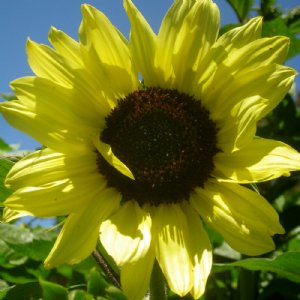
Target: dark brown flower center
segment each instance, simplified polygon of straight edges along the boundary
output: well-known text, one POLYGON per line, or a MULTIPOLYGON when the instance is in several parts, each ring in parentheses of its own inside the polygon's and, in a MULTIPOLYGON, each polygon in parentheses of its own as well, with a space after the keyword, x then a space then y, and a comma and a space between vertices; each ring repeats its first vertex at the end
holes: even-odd
POLYGON ((121 192, 125 200, 135 199, 141 205, 148 203, 155 205, 162 203, 176 203, 188 198, 191 191, 198 186, 202 186, 209 177, 214 168, 213 157, 219 151, 216 145, 217 128, 215 123, 210 119, 209 112, 202 106, 201 101, 197 100, 192 96, 172 90, 157 88, 148 88, 131 93, 125 98, 119 100, 117 106, 106 118, 106 127, 101 134, 100 139, 111 146, 114 153, 133 173, 135 181, 123 175, 105 161, 99 153, 98 163, 100 172, 106 176, 109 186, 114 187, 121 192))

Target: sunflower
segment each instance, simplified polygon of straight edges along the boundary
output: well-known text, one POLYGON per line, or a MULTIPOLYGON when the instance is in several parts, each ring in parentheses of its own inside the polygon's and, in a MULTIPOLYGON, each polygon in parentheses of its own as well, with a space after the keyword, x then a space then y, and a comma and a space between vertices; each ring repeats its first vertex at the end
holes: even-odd
POLYGON ((258 17, 218 37, 220 11, 211 0, 175 0, 163 20, 157 35, 131 1, 124 0, 124 6, 131 24, 129 41, 113 26, 105 15, 89 5, 82 5, 83 20, 79 29, 79 43, 55 28, 50 28, 49 39, 53 48, 28 40, 27 51, 29 63, 36 76, 17 79, 10 84, 18 100, 1 103, 0 110, 10 124, 37 139, 46 147, 27 156, 14 165, 6 179, 6 185, 15 191, 5 202, 7 221, 23 213, 41 217, 68 216, 45 263, 48 268, 64 263, 77 263, 91 254, 99 238, 107 251, 121 268, 121 285, 129 299, 141 299, 148 289, 153 265, 157 262, 171 290, 181 296, 190 292, 195 299, 203 295, 212 264, 212 248, 202 222, 217 230, 233 248, 247 255, 259 255, 275 249, 272 236, 284 232, 275 210, 262 196, 241 184, 251 184, 289 175, 291 171, 300 169, 300 154, 284 143, 255 136, 257 122, 272 110, 290 89, 296 72, 291 68, 281 65, 286 57, 289 42, 286 37, 261 38, 262 19, 258 17))

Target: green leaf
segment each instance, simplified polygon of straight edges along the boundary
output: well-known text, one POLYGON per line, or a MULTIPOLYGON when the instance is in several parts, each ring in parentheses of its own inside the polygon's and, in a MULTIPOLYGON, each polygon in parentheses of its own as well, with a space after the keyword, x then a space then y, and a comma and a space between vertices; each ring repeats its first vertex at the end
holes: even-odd
POLYGON ((93 296, 82 290, 73 290, 69 293, 68 298, 68 300, 95 300, 95 299, 99 300, 99 298, 94 298, 93 296))
POLYGON ((292 33, 297 34, 299 34, 300 32, 300 6, 298 6, 289 11, 285 19, 287 25, 292 33))
POLYGON ((1 138, 0 139, 0 151, 9 151, 13 149, 1 138))
POLYGON ((233 267, 241 267, 249 270, 256 271, 262 271, 273 272, 277 274, 278 276, 283 277, 295 282, 300 283, 300 252, 286 252, 272 259, 266 258, 251 258, 242 260, 237 262, 226 264, 214 264, 214 272, 220 272, 224 271, 229 270, 233 267))
POLYGON ((5 178, 9 170, 10 170, 14 163, 9 160, 1 158, 0 159, 0 203, 4 201, 12 192, 4 185, 5 178))
POLYGON ((281 17, 276 18, 276 19, 269 21, 263 23, 263 29, 262 34, 264 37, 277 36, 279 35, 288 37, 290 40, 290 44, 289 51, 287 56, 287 60, 295 56, 299 53, 300 53, 300 39, 296 37, 281 17))
POLYGON ((8 288, 0 292, 0 299, 10 300, 25 299, 41 299, 42 295, 40 286, 38 282, 31 282, 29 283, 16 285, 8 288))
POLYGON ((67 300, 68 298, 68 294, 67 289, 60 285, 55 283, 50 282, 40 279, 40 284, 42 288, 43 298, 43 300, 54 300, 52 299, 59 300, 67 300))
POLYGON ((29 243, 33 241, 34 236, 30 231, 30 230, 26 228, 22 228, 11 224, 4 223, 0 223, 0 239, 9 244, 24 244, 29 243))
POLYGON ((38 229, 40 230, 32 230, 30 231, 33 236, 33 239, 27 243, 18 243, 10 244, 11 248, 15 250, 17 252, 27 256, 28 257, 36 261, 43 261, 49 253, 54 243, 54 241, 57 236, 56 232, 50 231, 42 230, 38 229))
POLYGON ((106 294, 107 299, 112 300, 127 300, 126 296, 123 294, 121 290, 113 286, 109 286, 111 287, 107 288, 106 293, 107 291, 107 296, 106 294))
POLYGON ((88 293, 92 294, 95 298, 98 296, 105 295, 105 290, 109 285, 105 280, 100 274, 99 272, 94 269, 89 273, 87 281, 87 289, 88 293))
POLYGON ((275 6, 277 0, 261 0, 260 11, 260 15, 264 17, 264 20, 272 20, 276 18, 281 15, 282 15, 282 13, 279 7, 275 6))
POLYGON ((2 98, 6 100, 7 101, 17 100, 16 96, 12 94, 6 94, 0 93, 0 98, 2 98))
POLYGON ((254 2, 254 0, 227 0, 227 2, 231 5, 235 12, 240 22, 243 22, 247 16, 254 2))

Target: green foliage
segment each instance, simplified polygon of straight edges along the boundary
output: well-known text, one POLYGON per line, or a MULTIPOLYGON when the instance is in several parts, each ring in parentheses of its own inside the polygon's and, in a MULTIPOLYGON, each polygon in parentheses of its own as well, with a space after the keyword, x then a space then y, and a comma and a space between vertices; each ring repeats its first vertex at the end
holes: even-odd
POLYGON ((13 149, 4 141, 4 140, 0 138, 0 151, 9 151, 13 149))
POLYGON ((249 13, 249 12, 251 9, 254 2, 254 0, 242 0, 244 1, 238 0, 227 0, 227 2, 231 5, 235 12, 240 22, 243 22, 249 13))
POLYGON ((0 93, 0 98, 2 98, 6 101, 10 101, 15 100, 17 99, 15 95, 10 94, 6 94, 0 93))
POLYGON ((300 51, 300 39, 296 37, 295 33, 294 33, 296 28, 290 28, 286 23, 281 17, 278 17, 278 18, 265 22, 263 28, 263 36, 274 36, 278 35, 287 36, 290 40, 290 45, 287 59, 291 58, 297 55, 300 51))
POLYGON ((214 272, 227 271, 234 267, 241 267, 253 271, 259 271, 272 272, 281 277, 288 279, 297 283, 300 283, 300 251, 298 252, 287 252, 280 255, 272 259, 270 258, 250 258, 231 263, 225 264, 215 264, 214 268, 214 272))
POLYGON ((43 262, 51 249, 57 236, 58 231, 38 227, 32 228, 24 224, 18 225, 0 223, 0 299, 13 299, 36 300, 40 299, 47 300, 81 299, 88 300, 98 299, 127 300, 120 290, 114 287, 102 272, 95 260, 91 257, 80 263, 74 266, 60 266, 54 269, 48 270, 44 268, 43 262))
POLYGON ((2 158, 0 158, 0 205, 11 193, 11 192, 4 184, 5 178, 8 172, 13 165, 13 161, 12 163, 10 160, 2 158))
POLYGON ((299 34, 300 32, 300 5, 293 9, 286 15, 285 20, 285 21, 287 25, 290 29, 290 31, 294 34, 299 34))

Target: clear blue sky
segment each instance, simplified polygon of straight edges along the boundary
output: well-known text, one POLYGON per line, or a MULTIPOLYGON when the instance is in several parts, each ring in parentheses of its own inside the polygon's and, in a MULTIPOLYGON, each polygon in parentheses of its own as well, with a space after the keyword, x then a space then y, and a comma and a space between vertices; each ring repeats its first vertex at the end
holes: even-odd
MULTIPOLYGON (((51 25, 62 30, 77 40, 77 32, 81 18, 80 5, 87 1, 75 0, 0 0, 0 37, 1 41, 0 52, 0 92, 5 93, 10 93, 9 82, 19 77, 33 75, 27 64, 27 60, 25 52, 25 45, 27 37, 29 37, 36 42, 48 44, 47 36, 51 25)), ((123 9, 121 0, 92 0, 87 2, 105 13, 116 27, 123 32, 125 36, 128 36, 130 26, 125 13, 123 9)), ((171 0, 134 0, 134 2, 142 12, 156 32, 158 30, 160 23, 166 11, 173 1, 171 0)), ((27 136, 15 130, 5 123, 0 115, 0 137, 4 138, 9 144, 21 144, 21 149, 34 149, 39 144, 27 136)), ((221 11, 221 20, 222 24, 235 23, 236 19, 234 14, 228 5, 225 0, 215 0, 221 11)), ((285 9, 290 8, 299 4, 299 0, 278 0, 277 2, 285 9)), ((299 54, 298 57, 287 63, 287 64, 296 68, 300 74, 299 54)), ((300 85, 300 82, 298 78, 298 90, 300 85)))

